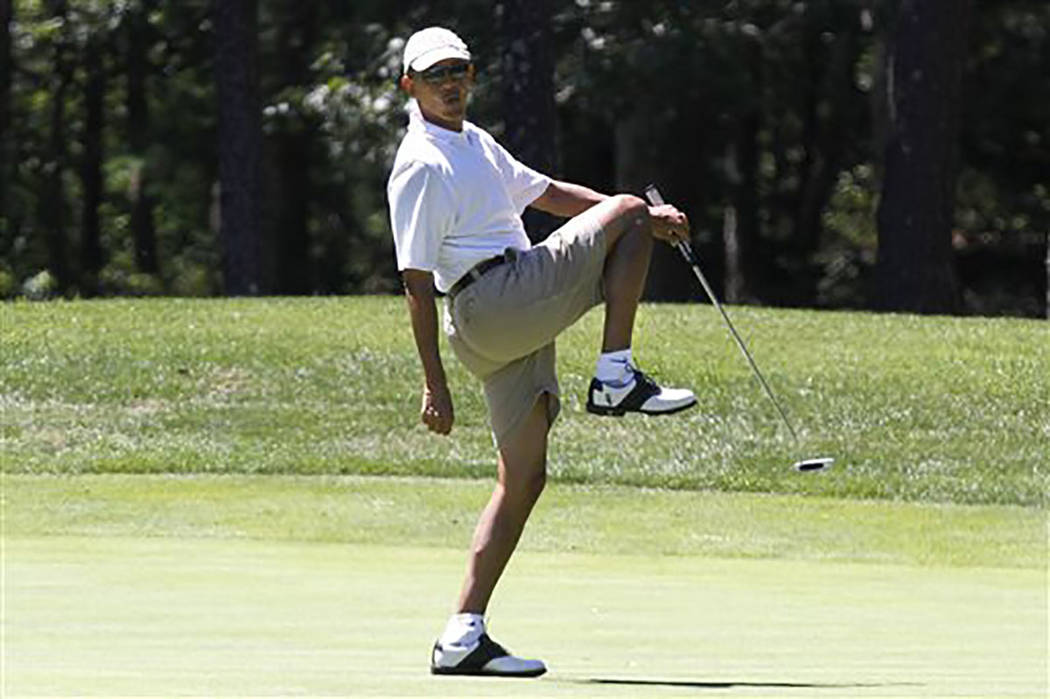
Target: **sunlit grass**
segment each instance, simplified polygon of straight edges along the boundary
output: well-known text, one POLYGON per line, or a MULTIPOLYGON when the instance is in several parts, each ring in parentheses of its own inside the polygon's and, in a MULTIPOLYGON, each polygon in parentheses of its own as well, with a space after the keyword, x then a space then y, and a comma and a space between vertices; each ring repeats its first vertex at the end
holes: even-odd
MULTIPOLYGON (((639 364, 663 381, 695 388, 700 407, 672 418, 598 419, 583 412, 583 401, 599 339, 601 313, 593 311, 558 341, 564 412, 552 435, 550 466, 553 479, 565 482, 977 503, 1035 504, 1044 502, 1050 449, 1050 324, 1038 321, 944 318, 732 308, 733 318, 801 435, 796 446, 755 382, 712 308, 702 305, 648 305, 641 309, 634 348, 639 364), (789 468, 798 457, 835 456, 836 466, 828 473, 800 475, 789 468)), ((134 300, 6 304, 0 308, 0 393, 3 469, 10 473, 242 473, 423 475, 477 477, 493 474, 494 454, 479 386, 444 348, 458 419, 451 438, 432 437, 417 421, 421 373, 402 300, 388 297, 350 298, 203 300, 134 300)))

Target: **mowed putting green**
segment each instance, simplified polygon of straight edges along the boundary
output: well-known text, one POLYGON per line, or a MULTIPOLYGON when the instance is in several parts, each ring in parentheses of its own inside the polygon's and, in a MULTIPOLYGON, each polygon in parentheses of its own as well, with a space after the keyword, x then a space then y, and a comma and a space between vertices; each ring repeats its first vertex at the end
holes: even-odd
POLYGON ((658 696, 708 694, 806 696, 1044 696, 1047 640, 1045 512, 1029 508, 964 507, 552 486, 490 609, 492 633, 512 650, 545 658, 552 670, 538 681, 436 678, 427 675, 427 654, 460 582, 464 552, 450 543, 469 537, 468 513, 484 495, 487 483, 417 479, 179 478, 136 476, 54 478, 8 477, 4 481, 4 695, 407 695, 658 696), (638 528, 655 543, 645 555, 624 553, 616 540, 638 528), (979 527, 989 534, 958 561, 950 548, 979 527), (675 524, 665 552, 647 527, 675 524), (413 508, 415 525, 399 524, 393 513, 413 508), (801 531, 810 531, 793 549, 786 544, 801 531), (758 523, 738 536, 747 518, 758 523), (576 504, 580 515, 563 516, 576 504))
POLYGON ((1041 576, 1031 571, 916 568, 859 564, 566 554, 522 554, 514 563, 493 610, 492 633, 521 653, 541 653, 552 669, 541 681, 462 680, 430 677, 426 672, 427 652, 460 579, 461 551, 330 544, 299 545, 248 541, 93 538, 51 538, 8 541, 6 691, 10 694, 196 695, 525 694, 649 695, 707 688, 753 693, 848 695, 1038 695, 1045 690, 1045 595, 1041 576))

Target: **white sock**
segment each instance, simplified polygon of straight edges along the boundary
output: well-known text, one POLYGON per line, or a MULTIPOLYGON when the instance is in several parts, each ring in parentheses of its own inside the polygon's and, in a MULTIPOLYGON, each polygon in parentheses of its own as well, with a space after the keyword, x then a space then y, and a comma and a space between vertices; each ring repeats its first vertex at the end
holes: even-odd
POLYGON ((440 645, 444 647, 455 646, 470 646, 485 632, 484 615, 468 613, 458 613, 451 616, 439 640, 440 645))
POLYGON ((631 348, 614 351, 600 354, 596 364, 595 377, 604 383, 615 386, 621 386, 630 382, 632 375, 627 366, 632 362, 631 348))

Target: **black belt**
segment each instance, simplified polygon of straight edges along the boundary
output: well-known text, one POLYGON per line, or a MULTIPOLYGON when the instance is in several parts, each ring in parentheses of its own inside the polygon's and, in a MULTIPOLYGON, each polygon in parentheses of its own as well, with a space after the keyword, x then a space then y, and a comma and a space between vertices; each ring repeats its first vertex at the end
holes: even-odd
POLYGON ((455 282, 449 290, 448 296, 453 297, 464 290, 490 270, 505 263, 506 259, 505 255, 500 255, 484 260, 473 267, 455 282))

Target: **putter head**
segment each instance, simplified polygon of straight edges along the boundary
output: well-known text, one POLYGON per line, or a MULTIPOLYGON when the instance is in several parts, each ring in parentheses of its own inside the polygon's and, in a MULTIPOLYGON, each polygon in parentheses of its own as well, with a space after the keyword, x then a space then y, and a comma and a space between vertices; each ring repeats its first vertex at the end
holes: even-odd
POLYGON ((823 470, 828 468, 833 464, 834 459, 830 457, 816 457, 818 458, 807 459, 796 462, 794 465, 795 470, 802 472, 806 472, 823 470))

